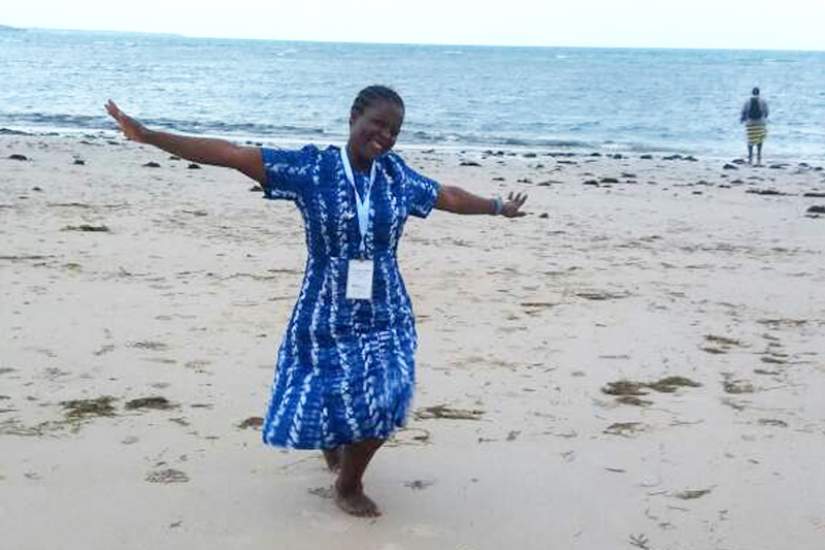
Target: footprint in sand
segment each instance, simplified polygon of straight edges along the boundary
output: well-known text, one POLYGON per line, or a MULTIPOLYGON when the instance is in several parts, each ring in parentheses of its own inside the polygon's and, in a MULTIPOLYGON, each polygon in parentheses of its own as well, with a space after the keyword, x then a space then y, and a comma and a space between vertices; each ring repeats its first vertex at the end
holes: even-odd
POLYGON ((167 350, 169 346, 165 343, 152 341, 140 341, 129 344, 129 346, 134 348, 155 351, 163 351, 167 350))
POLYGON ((330 485, 326 487, 319 487, 308 489, 308 493, 321 498, 326 499, 334 499, 334 494, 333 489, 330 485))
POLYGON ((168 469, 151 472, 145 477, 145 481, 152 483, 160 483, 164 484, 177 483, 184 483, 189 481, 188 475, 182 471, 170 468, 168 469))

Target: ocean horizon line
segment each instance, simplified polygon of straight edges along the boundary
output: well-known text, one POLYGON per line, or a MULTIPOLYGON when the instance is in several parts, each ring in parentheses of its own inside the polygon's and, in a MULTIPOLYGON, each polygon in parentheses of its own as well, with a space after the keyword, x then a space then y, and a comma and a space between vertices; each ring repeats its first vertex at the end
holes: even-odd
POLYGON ((534 50, 555 49, 597 51, 627 51, 631 52, 646 51, 681 52, 739 52, 762 53, 778 52, 789 53, 825 53, 825 49, 772 48, 699 46, 655 46, 633 45, 577 45, 523 44, 501 43, 496 44, 476 43, 424 42, 387 42, 377 41, 369 42, 342 40, 304 39, 261 37, 220 36, 191 34, 176 32, 160 32, 135 30, 87 29, 14 26, 0 24, 0 31, 23 32, 27 31, 65 33, 79 33, 109 35, 164 37, 182 39, 281 43, 286 44, 312 44, 354 46, 424 47, 443 48, 448 47, 490 49, 497 48, 534 50))

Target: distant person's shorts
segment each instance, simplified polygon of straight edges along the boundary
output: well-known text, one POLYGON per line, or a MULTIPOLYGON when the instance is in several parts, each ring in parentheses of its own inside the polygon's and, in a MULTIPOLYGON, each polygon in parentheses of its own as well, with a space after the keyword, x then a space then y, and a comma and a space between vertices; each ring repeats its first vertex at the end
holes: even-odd
POLYGON ((767 135, 767 126, 763 123, 754 123, 748 122, 746 125, 746 136, 748 145, 759 145, 763 143, 767 135))

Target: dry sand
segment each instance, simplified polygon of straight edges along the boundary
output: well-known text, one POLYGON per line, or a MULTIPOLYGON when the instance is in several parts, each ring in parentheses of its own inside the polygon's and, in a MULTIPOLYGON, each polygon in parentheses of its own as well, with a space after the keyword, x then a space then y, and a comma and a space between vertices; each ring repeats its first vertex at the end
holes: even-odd
POLYGON ((481 194, 527 191, 529 216, 518 220, 434 214, 426 221, 410 219, 400 251, 402 268, 417 311, 420 335, 416 415, 376 458, 366 477, 367 488, 385 512, 377 521, 347 517, 327 497, 331 479, 317 453, 285 452, 262 446, 256 426, 267 402, 277 345, 300 283, 305 253, 299 214, 289 203, 263 201, 244 177, 220 168, 189 169, 163 152, 100 136, 0 136, 0 547, 7 550, 76 549, 571 549, 817 549, 825 539, 825 255, 825 217, 807 216, 808 207, 825 204, 825 181, 821 168, 793 163, 775 167, 724 169, 724 160, 564 156, 548 151, 500 152, 401 149, 410 164, 430 175, 481 194), (677 375, 685 385, 654 384, 677 375))

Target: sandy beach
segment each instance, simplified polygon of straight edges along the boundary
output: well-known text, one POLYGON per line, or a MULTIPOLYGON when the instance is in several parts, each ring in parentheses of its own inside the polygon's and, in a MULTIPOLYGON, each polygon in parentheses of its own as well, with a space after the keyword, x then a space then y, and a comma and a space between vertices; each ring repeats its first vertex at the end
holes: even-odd
POLYGON ((539 150, 398 149, 410 165, 425 174, 483 195, 528 192, 527 216, 517 220, 433 213, 427 220, 409 219, 398 256, 419 319, 418 384, 413 417, 377 456, 366 476, 367 489, 385 513, 374 521, 345 516, 328 496, 332 479, 317 452, 287 452, 263 446, 257 429, 268 399, 276 351, 302 278, 306 252, 300 215, 290 203, 262 200, 252 181, 226 169, 199 166, 104 133, 82 136, 0 135, 0 547, 11 550, 76 549, 303 549, 436 550, 526 549, 815 550, 825 538, 825 216, 808 210, 825 204, 825 171, 815 163, 771 161, 768 142, 765 166, 680 155, 611 156, 539 150))

